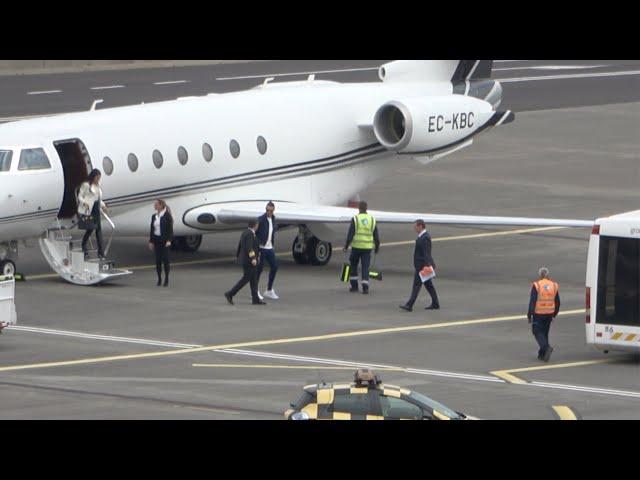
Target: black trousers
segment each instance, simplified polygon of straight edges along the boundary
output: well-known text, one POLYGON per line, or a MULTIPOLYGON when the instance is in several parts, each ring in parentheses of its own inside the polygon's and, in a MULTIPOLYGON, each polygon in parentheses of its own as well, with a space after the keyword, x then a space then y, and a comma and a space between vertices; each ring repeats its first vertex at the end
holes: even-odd
POLYGON ((539 346, 538 357, 542 359, 549 345, 549 331, 553 317, 550 315, 534 315, 532 322, 532 332, 539 346))
POLYGON ((252 300, 254 303, 259 301, 258 295, 257 266, 247 265, 243 265, 243 276, 238 282, 228 293, 233 297, 244 287, 249 283, 250 285, 252 300))
POLYGON ((95 231, 98 249, 98 255, 104 257, 102 236, 101 227, 100 204, 99 202, 95 202, 91 214, 97 227, 93 230, 87 230, 84 235, 82 242, 82 249, 86 254, 87 250, 86 245, 92 233, 95 231))
POLYGON ((363 285, 369 285, 369 273, 371 258, 371 250, 352 248, 350 258, 350 282, 352 287, 357 288, 358 286, 358 263, 361 263, 361 276, 363 285))
POLYGON ((163 242, 161 238, 154 236, 153 241, 155 257, 156 265, 156 269, 159 281, 161 279, 162 269, 164 265, 165 280, 168 280, 170 270, 169 251, 169 247, 166 247, 166 242, 163 242))
MULTIPOLYGON (((414 275, 413 286, 410 298, 407 304, 412 307, 417 299, 421 288, 423 284, 421 280, 418 272, 416 271, 414 275)), ((424 283, 424 286, 431 298, 433 306, 438 306, 439 302, 437 294, 434 286, 432 280, 428 280, 428 281, 424 283)))

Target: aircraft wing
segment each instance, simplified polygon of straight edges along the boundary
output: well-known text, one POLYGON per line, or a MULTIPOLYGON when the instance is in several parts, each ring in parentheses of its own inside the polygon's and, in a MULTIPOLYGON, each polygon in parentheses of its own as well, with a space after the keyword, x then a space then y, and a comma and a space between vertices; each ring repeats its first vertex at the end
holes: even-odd
MULTIPOLYGON (((488 216, 401 212, 393 212, 369 210, 379 223, 388 223, 411 224, 417 219, 422 219, 428 224, 477 225, 508 226, 552 226, 592 228, 594 220, 488 216)), ((184 222, 189 226, 203 230, 213 230, 213 226, 217 224, 233 224, 242 223, 256 218, 264 213, 266 201, 262 202, 243 202, 207 205, 195 208, 185 213, 184 222)), ((276 208, 275 216, 280 224, 331 223, 348 223, 358 211, 354 208, 311 205, 274 201, 276 208)))

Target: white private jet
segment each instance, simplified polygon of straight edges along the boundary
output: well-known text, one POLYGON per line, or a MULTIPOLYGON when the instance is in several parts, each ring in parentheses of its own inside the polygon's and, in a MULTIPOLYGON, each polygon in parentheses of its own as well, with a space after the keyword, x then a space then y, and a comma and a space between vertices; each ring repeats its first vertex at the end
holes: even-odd
MULTIPOLYGON (((391 173, 399 156, 411 156, 425 164, 470 145, 477 134, 515 119, 511 111, 496 111, 502 96, 501 84, 490 79, 492 60, 455 60, 447 61, 395 61, 379 67, 380 82, 343 84, 309 77, 306 81, 271 83, 271 78, 252 90, 116 108, 89 111, 13 122, 0 126, 0 273, 12 274, 19 241, 37 237, 48 264, 68 282, 84 285, 99 283, 131 272, 114 269, 112 263, 84 258, 74 239, 77 189, 93 166, 103 170, 102 188, 119 236, 139 236, 148 234, 151 204, 158 197, 168 200, 174 214, 177 242, 183 250, 196 251, 204 234, 243 228, 247 219, 259 217, 268 199, 276 201, 279 224, 300 228, 292 249, 296 262, 325 265, 331 257, 328 224, 349 222, 356 211, 345 205, 376 180, 391 173)), ((592 221, 371 211, 380 223, 410 223, 419 217, 432 224, 516 225, 591 227, 592 221)))

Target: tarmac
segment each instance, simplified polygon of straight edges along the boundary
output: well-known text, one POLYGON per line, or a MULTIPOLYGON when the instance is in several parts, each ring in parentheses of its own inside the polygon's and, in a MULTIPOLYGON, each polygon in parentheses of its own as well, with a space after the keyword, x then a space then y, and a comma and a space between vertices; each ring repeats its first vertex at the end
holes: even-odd
MULTIPOLYGON (((409 295, 412 279, 413 233, 410 226, 380 226, 382 245, 377 264, 384 281, 372 283, 371 295, 350 294, 338 277, 343 258, 340 245, 335 245, 331 263, 325 267, 297 266, 289 254, 294 232, 281 232, 276 245, 281 265, 275 288, 281 299, 262 307, 251 306, 248 290, 241 293, 230 307, 222 295, 242 274, 233 259, 238 234, 210 235, 196 254, 174 253, 170 288, 155 287, 155 269, 144 239, 115 239, 111 256, 135 273, 112 284, 86 288, 69 285, 49 272, 37 246, 22 250, 18 265, 29 280, 17 285, 18 327, 0 335, 0 419, 278 419, 307 383, 350 380, 357 365, 372 366, 386 382, 416 390, 457 410, 484 419, 553 419, 572 415, 586 419, 640 419, 640 363, 635 355, 611 352, 608 356, 586 345, 584 322, 585 268, 589 231, 578 229, 501 229, 434 226, 430 228, 438 271, 435 282, 443 310, 423 311, 424 291, 412 314, 397 309, 409 295), (525 316, 531 282, 542 264, 561 285, 562 313, 552 325, 551 344, 556 348, 549 364, 536 360, 537 348, 525 316)), ((519 112, 515 122, 478 138, 472 147, 425 167, 410 160, 400 160, 394 173, 360 194, 373 209, 465 214, 591 219, 638 208, 637 187, 640 177, 637 135, 640 125, 639 75, 505 82, 505 106, 519 112)), ((253 70, 265 73, 322 67, 319 63, 299 65, 260 62, 253 70)), ((570 75, 594 69, 534 70, 535 75, 570 75)), ((603 71, 634 71, 638 65, 619 64, 603 71)), ((248 76, 251 65, 238 64, 231 73, 248 76)), ((532 73, 504 71, 496 75, 524 78, 532 73)), ((153 81, 148 70, 122 71, 153 81)), ((70 93, 64 107, 72 107, 80 96, 70 93)), ((537 61, 534 65, 566 65, 571 63, 537 61)), ((87 83, 88 72, 72 78, 87 83)), ((497 64, 506 69, 527 63, 497 64)), ((50 113, 57 111, 50 105, 40 106, 50 113)), ((354 63, 351 68, 367 68, 364 63, 354 63)), ((28 109, 1 114, 26 114, 28 109)), ((328 67, 350 67, 336 62, 328 67)), ((1 79, 0 96, 6 95, 1 79)))

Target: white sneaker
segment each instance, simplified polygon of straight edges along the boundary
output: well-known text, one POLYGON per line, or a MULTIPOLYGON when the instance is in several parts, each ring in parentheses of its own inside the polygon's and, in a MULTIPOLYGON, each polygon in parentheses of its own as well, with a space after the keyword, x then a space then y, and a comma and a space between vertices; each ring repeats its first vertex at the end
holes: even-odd
POLYGON ((279 299, 279 298, 273 289, 271 290, 269 290, 265 291, 264 296, 268 298, 276 300, 279 299))
MULTIPOLYGON (((264 299, 264 297, 260 294, 259 290, 257 294, 260 301, 263 301, 264 299)), ((265 294, 266 296, 266 293, 265 294)))

